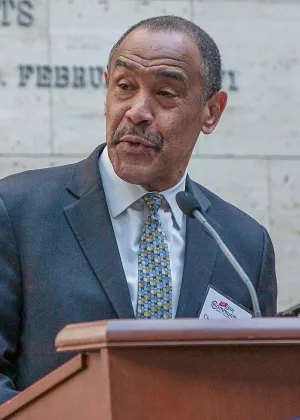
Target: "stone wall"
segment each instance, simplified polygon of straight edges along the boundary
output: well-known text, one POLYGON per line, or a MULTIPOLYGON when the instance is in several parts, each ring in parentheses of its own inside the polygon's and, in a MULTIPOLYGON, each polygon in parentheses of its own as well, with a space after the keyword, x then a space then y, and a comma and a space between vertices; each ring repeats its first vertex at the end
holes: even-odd
POLYGON ((300 214, 300 132, 297 116, 300 108, 300 63, 299 59, 300 19, 300 5, 298 1, 202 0, 90 0, 86 2, 79 0, 0 0, 0 177, 30 168, 58 165, 76 161, 90 153, 96 145, 104 141, 103 105, 105 92, 102 76, 110 49, 119 36, 131 25, 144 18, 161 14, 175 14, 195 21, 214 37, 221 50, 224 66, 224 86, 230 93, 228 107, 217 130, 209 137, 201 136, 190 164, 190 174, 198 181, 247 212, 267 227, 275 245, 279 286, 279 309, 300 302, 300 283, 298 277, 300 254, 300 229, 298 225, 300 214))

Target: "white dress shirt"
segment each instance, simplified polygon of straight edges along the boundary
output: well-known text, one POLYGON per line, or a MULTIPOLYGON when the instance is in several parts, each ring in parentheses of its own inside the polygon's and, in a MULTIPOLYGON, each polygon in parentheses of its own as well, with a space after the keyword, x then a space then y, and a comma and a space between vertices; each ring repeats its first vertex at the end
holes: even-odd
MULTIPOLYGON (((118 177, 114 170, 108 155, 106 147, 99 158, 99 167, 109 211, 121 259, 128 285, 134 313, 136 314, 138 287, 138 262, 139 244, 145 220, 150 211, 148 206, 142 198, 148 192, 141 186, 128 183, 118 177)), ((185 185, 187 173, 185 173, 179 183, 170 189, 160 192, 164 197, 159 213, 160 219, 165 232, 170 258, 172 282, 172 313, 174 319, 177 309, 178 303, 183 271, 185 246, 186 218, 179 208, 176 202, 176 196, 177 192, 185 190, 185 185)))

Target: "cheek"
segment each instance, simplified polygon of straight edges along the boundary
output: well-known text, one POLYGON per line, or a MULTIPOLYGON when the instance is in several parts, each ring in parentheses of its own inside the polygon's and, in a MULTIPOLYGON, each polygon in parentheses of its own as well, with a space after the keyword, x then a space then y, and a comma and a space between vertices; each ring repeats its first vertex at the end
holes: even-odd
POLYGON ((106 104, 106 122, 107 130, 111 131, 115 131, 118 129, 122 122, 125 116, 126 110, 123 106, 119 105, 116 101, 110 101, 110 102, 106 104))
POLYGON ((189 108, 189 112, 181 111, 172 116, 170 115, 165 117, 161 122, 164 128, 163 135, 165 139, 165 148, 166 154, 169 154, 169 156, 173 156, 175 160, 181 156, 183 157, 185 154, 190 152, 191 148, 193 148, 198 137, 200 133, 200 129, 201 125, 199 121, 199 112, 196 113, 191 111, 192 108, 189 108))
POLYGON ((164 128, 164 134, 167 142, 168 139, 170 143, 176 143, 181 142, 183 138, 187 136, 187 132, 190 126, 190 119, 185 112, 178 110, 173 114, 162 116, 161 123, 164 128))
POLYGON ((183 138, 185 138, 187 143, 193 143, 199 135, 201 131, 201 110, 198 109, 199 103, 192 103, 185 112, 182 112, 179 117, 180 122, 179 127, 180 132, 183 138))

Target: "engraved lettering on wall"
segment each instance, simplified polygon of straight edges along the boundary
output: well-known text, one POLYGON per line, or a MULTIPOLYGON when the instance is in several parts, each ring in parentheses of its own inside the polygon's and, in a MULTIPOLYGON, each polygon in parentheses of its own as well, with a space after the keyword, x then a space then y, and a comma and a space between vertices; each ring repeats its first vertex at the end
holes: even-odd
POLYGON ((41 65, 23 64, 19 66, 19 87, 25 88, 30 86, 34 86, 38 88, 71 88, 76 89, 93 88, 95 89, 104 88, 104 81, 103 76, 104 68, 101 66, 80 66, 76 65, 72 66, 57 66, 41 65))
POLYGON ((33 2, 29 0, 0 0, 0 26, 8 27, 14 24, 25 27, 29 27, 33 25, 34 21, 34 16, 33 11, 34 9, 33 2))

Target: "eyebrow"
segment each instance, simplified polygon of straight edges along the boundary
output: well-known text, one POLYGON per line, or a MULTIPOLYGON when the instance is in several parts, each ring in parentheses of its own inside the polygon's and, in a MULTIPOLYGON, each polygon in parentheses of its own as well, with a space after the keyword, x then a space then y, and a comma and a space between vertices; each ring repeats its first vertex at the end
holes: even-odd
POLYGON ((179 72, 172 70, 160 70, 156 75, 157 78, 161 77, 170 78, 180 82, 185 85, 186 85, 186 81, 184 77, 181 72, 179 72))
POLYGON ((126 68, 135 72, 137 72, 137 70, 135 66, 126 61, 119 59, 117 59, 115 65, 117 67, 122 67, 126 68))
MULTIPOLYGON (((162 77, 173 79, 185 85, 186 85, 186 81, 185 78, 182 73, 174 70, 161 70, 156 73, 156 78, 164 78, 162 77)), ((117 67, 123 67, 137 73, 137 68, 132 64, 128 62, 121 59, 117 59, 115 63, 116 68, 117 67)))

